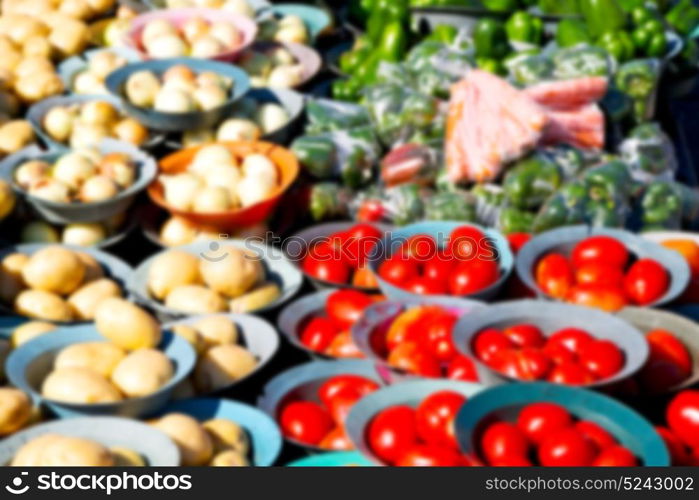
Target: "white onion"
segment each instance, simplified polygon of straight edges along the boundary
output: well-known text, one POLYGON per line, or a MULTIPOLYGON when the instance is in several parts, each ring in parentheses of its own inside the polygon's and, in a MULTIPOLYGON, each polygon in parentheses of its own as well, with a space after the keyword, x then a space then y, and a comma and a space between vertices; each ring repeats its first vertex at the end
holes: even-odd
POLYGON ((196 175, 189 173, 181 173, 173 176, 167 176, 161 175, 160 180, 164 187, 165 198, 168 204, 180 210, 190 210, 194 198, 199 190, 202 186, 202 182, 196 175))

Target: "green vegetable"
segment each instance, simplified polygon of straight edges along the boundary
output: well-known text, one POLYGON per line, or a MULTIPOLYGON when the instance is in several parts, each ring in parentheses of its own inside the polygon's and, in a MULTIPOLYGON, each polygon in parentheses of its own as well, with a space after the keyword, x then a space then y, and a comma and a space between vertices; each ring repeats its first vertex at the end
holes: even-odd
POLYGON ((485 18, 477 22, 475 27, 473 36, 476 53, 476 58, 487 59, 494 59, 499 60, 505 57, 509 51, 509 45, 507 41, 507 35, 503 23, 495 19, 489 18, 485 18))
POLYGON ((481 0, 482 6, 489 10, 497 12, 509 12, 518 9, 518 0, 481 0))
POLYGON ((538 0, 537 5, 543 13, 553 15, 574 15, 580 13, 580 0, 538 0))
POLYGON ((588 76, 608 76, 611 72, 611 63, 609 59, 609 54, 603 49, 598 47, 580 46, 561 50, 555 53, 553 57, 554 68, 554 76, 558 79, 570 79, 588 76))
POLYGON ((442 192, 437 193, 430 197, 425 201, 424 211, 426 220, 453 221, 476 222, 476 213, 474 201, 470 199, 468 193, 460 192, 442 192))
POLYGON ((497 75, 504 75, 506 71, 503 63, 499 59, 491 58, 477 58, 476 61, 477 66, 481 69, 497 75))
POLYGON ((651 122, 639 125, 631 130, 619 149, 624 161, 632 167, 635 171, 652 176, 673 174, 676 167, 676 160, 672 141, 663 131, 659 123, 651 122))
POLYGON ((504 207, 500 212, 498 219, 498 229, 505 234, 520 233, 531 233, 532 231, 536 215, 535 213, 512 207, 504 207))
POLYGON ((333 173, 333 168, 336 152, 335 144, 331 138, 325 137, 303 136, 296 139, 291 146, 291 150, 296 156, 299 162, 310 174, 319 179, 328 179, 332 177, 333 173))
POLYGON ((642 198, 640 204, 642 211, 643 230, 672 229, 680 229, 683 212, 682 196, 675 187, 674 183, 658 181, 650 184, 646 187, 642 198))
POLYGON ((374 7, 376 0, 350 0, 349 5, 349 12, 352 18, 364 24, 365 23, 374 7))
POLYGON ((449 25, 438 25, 433 28, 431 34, 423 40, 430 41, 435 41, 447 44, 453 43, 456 38, 458 34, 458 30, 456 27, 449 25))
POLYGON ((565 48, 574 46, 585 43, 590 43, 592 40, 589 31, 585 22, 577 19, 564 19, 559 22, 556 33, 556 41, 559 47, 565 48))
POLYGON ((348 190, 335 183, 329 182, 323 183, 317 183, 312 186, 309 196, 309 211, 312 217, 315 221, 319 221, 348 216, 349 201, 353 198, 352 193, 348 190))
POLYGON ((525 11, 516 11, 507 21, 505 27, 507 35, 510 41, 521 42, 534 45, 541 45, 543 34, 543 23, 541 19, 525 11))
POLYGON ((326 132, 338 130, 344 130, 367 125, 369 124, 371 120, 366 108, 355 104, 346 103, 324 99, 308 99, 306 106, 306 114, 308 122, 305 131, 307 134, 316 135, 326 132))
POLYGON ((354 77, 347 79, 341 79, 335 80, 332 84, 332 92, 333 98, 342 101, 354 101, 358 100, 363 84, 359 78, 354 77))
POLYGON ((622 62, 629 60, 634 56, 635 46, 632 38, 626 31, 620 31, 616 32, 608 32, 602 35, 598 40, 596 45, 604 49, 616 59, 617 61, 622 62))
POLYGON ((652 105, 659 77, 659 66, 657 60, 651 59, 638 59, 626 63, 620 66, 615 77, 616 87, 631 98, 633 102, 633 113, 635 120, 639 123, 646 121, 650 118, 653 112, 652 105))
POLYGON ((581 150, 569 145, 558 145, 558 146, 547 148, 543 152, 550 161, 554 162, 565 179, 569 179, 578 175, 586 167, 586 160, 581 150))
POLYGON ((363 47, 358 49, 354 49, 343 53, 340 57, 339 62, 340 69, 347 74, 352 74, 370 54, 373 50, 369 47, 363 47))
POLYGON ((683 35, 686 36, 692 33, 699 25, 699 9, 694 4, 692 0, 679 0, 675 6, 668 12, 665 18, 669 25, 678 32, 683 35))
POLYGON ((613 200, 619 197, 626 200, 631 194, 635 186, 632 179, 627 166, 624 162, 617 160, 611 160, 607 162, 589 169, 582 175, 590 198, 595 201, 604 201, 613 200))
POLYGON ((376 48, 379 54, 380 59, 384 61, 399 62, 403 60, 406 53, 408 41, 408 35, 401 21, 395 20, 384 25, 382 34, 376 48))
POLYGON ((627 23, 626 14, 616 0, 580 0, 580 10, 585 19, 592 37, 597 38, 609 32, 618 32, 624 29, 627 23))
POLYGON ((390 208, 393 223, 400 226, 412 223, 419 220, 423 217, 424 211, 423 199, 424 195, 419 186, 415 184, 403 184, 386 190, 386 195, 388 199, 386 203, 390 208))
POLYGON ((387 26, 394 22, 398 22, 403 26, 407 26, 410 14, 407 0, 374 0, 374 4, 369 16, 366 27, 366 31, 369 38, 373 43, 378 45, 382 37, 387 26))
POLYGON ((562 226, 580 224, 585 222, 585 205, 587 201, 587 192, 584 181, 576 180, 566 184, 545 203, 539 211, 535 218, 533 226, 534 232, 542 232, 562 226))
POLYGON ((664 32, 654 34, 651 39, 646 50, 646 55, 650 57, 662 58, 667 54, 668 48, 668 41, 666 36, 664 32))
POLYGON ((533 154, 517 163, 509 169, 503 180, 503 187, 507 201, 516 208, 523 209, 534 209, 540 207, 553 192, 560 187, 562 180, 561 172, 556 164, 548 156, 541 154, 533 154))

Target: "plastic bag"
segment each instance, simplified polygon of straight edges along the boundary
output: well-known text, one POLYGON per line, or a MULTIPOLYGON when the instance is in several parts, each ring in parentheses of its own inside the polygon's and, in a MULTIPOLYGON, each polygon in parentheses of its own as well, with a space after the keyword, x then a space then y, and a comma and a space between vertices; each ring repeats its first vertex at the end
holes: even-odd
POLYGON ((456 192, 438 192, 427 198, 424 203, 425 220, 448 221, 476 222, 477 218, 476 211, 476 200, 470 193, 462 191, 456 192))
POLYGON ((613 60, 607 51, 598 47, 582 45, 578 46, 556 50, 551 56, 554 68, 553 73, 553 77, 558 80, 562 80, 585 77, 595 76, 610 77, 616 68, 613 60))
POLYGON ((639 206, 641 214, 642 230, 677 230, 682 228, 683 221, 694 222, 699 214, 699 191, 677 182, 669 181, 653 181, 646 186, 639 200, 639 206))
POLYGON ((534 209, 540 207, 561 185, 564 179, 560 167, 545 153, 536 152, 520 160, 510 167, 504 177, 502 184, 507 203, 517 209, 534 209))
POLYGON ((347 102, 335 101, 327 99, 308 99, 306 105, 306 112, 308 123, 305 130, 306 134, 319 134, 339 130, 345 130, 370 124, 371 120, 368 112, 365 107, 347 102))
POLYGON ((309 195, 309 211, 312 218, 316 221, 320 221, 346 217, 349 213, 350 203, 353 198, 352 192, 336 183, 330 182, 316 183, 312 186, 309 195))
POLYGON ((661 62, 657 59, 637 59, 625 63, 620 66, 615 76, 615 83, 617 88, 633 100, 633 116, 636 123, 642 123, 651 120, 655 114, 655 110, 661 70, 661 62))
POLYGON ((441 164, 441 148, 420 144, 410 143, 395 147, 381 160, 381 180, 385 186, 390 187, 405 183, 415 183, 423 185, 433 184, 441 164))
POLYGON ((505 204, 505 195, 502 187, 494 184, 475 184, 470 192, 475 200, 476 206, 476 214, 478 222, 483 226, 492 227, 496 227, 499 216, 500 209, 505 204))
POLYGON ((429 197, 432 193, 429 189, 413 184, 408 183, 385 189, 372 188, 357 194, 351 206, 351 210, 354 218, 359 221, 372 222, 384 222, 396 225, 405 225, 421 220, 424 215, 424 205, 423 200, 429 197))
POLYGON ((382 61, 378 67, 376 75, 376 84, 381 85, 394 85, 411 88, 415 88, 415 83, 413 75, 405 64, 382 61))
POLYGON ((654 180, 672 180, 677 169, 677 161, 674 147, 672 141, 663 131, 659 123, 654 122, 637 125, 619 147, 619 153, 631 170, 631 174, 635 180, 647 182, 654 180))

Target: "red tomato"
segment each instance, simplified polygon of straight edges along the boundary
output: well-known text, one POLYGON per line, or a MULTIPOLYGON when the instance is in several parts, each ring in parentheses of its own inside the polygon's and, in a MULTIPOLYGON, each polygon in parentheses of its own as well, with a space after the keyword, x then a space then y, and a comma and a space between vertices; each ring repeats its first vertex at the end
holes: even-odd
POLYGON ((561 254, 551 253, 542 258, 537 264, 535 270, 535 280, 540 289, 545 293, 555 298, 562 299, 566 297, 574 285, 574 277, 572 268, 567 258, 561 254))
POLYGON ((454 358, 457 354, 457 350, 452 339, 452 334, 453 328, 458 320, 456 316, 447 312, 426 319, 420 323, 422 328, 424 328, 424 343, 427 349, 440 361, 447 362, 454 358))
POLYGON ((463 457, 458 453, 452 449, 440 446, 430 445, 415 445, 397 460, 395 465, 401 467, 454 467, 463 465, 463 457))
POLYGON ((582 420, 575 423, 575 429, 593 442, 598 449, 603 450, 608 448, 617 444, 616 439, 606 430, 599 425, 590 421, 582 420))
POLYGON ((364 265, 382 236, 382 232, 370 224, 356 224, 346 232, 346 236, 347 242, 343 249, 347 261, 352 267, 357 268, 364 265))
POLYGON ((657 329, 646 334, 650 349, 649 359, 639 374, 639 380, 646 390, 655 393, 662 392, 679 384, 690 376, 692 369, 692 359, 684 344, 671 333, 665 330, 657 329))
POLYGON ((477 357, 477 358, 486 363, 490 362, 494 354, 499 351, 509 349, 515 347, 511 340, 500 331, 493 328, 489 328, 478 333, 473 342, 473 350, 477 357))
POLYGON ((638 461, 631 451, 620 445, 616 445, 603 450, 594 460, 591 465, 601 467, 631 467, 638 466, 638 461))
POLYGON ((430 317, 435 314, 440 314, 444 311, 441 307, 431 306, 417 306, 412 307, 401 313, 393 320, 388 329, 386 336, 386 345, 389 350, 393 350, 399 345, 405 342, 422 342, 423 333, 418 326, 421 320, 424 318, 430 317))
POLYGON ((372 380, 362 376, 346 374, 334 376, 328 379, 322 384, 318 390, 318 396, 325 406, 330 408, 333 400, 339 397, 343 398, 352 397, 358 399, 378 389, 379 385, 372 380))
POLYGON ((623 286, 624 274, 622 269, 618 267, 596 262, 586 263, 575 271, 575 278, 578 285, 595 285, 621 288, 623 286))
POLYGON ((477 382, 479 381, 478 373, 474 363, 469 357, 457 355, 449 364, 447 370, 447 378, 454 380, 477 382))
POLYGON ((534 348, 543 347, 545 343, 545 339, 542 332, 537 326, 529 324, 521 324, 508 327, 503 330, 503 334, 510 339, 512 343, 518 347, 529 347, 534 348))
POLYGON ((451 294, 460 296, 473 294, 487 288, 497 282, 500 276, 500 272, 497 262, 493 260, 488 260, 476 259, 459 263, 455 268, 449 282, 449 290, 451 294))
POLYGON ((448 242, 448 251, 455 259, 463 261, 469 261, 474 259, 482 254, 482 250, 486 237, 482 231, 472 226, 462 226, 454 230, 450 235, 448 242))
POLYGON ((556 404, 545 402, 540 402, 527 405, 520 412, 517 421, 517 425, 525 434, 531 442, 539 444, 547 437, 556 431, 570 427, 573 423, 570 413, 564 408, 556 404))
POLYGON ((528 233, 512 233, 506 236, 512 252, 516 255, 524 246, 527 243, 532 239, 532 235, 528 233))
POLYGON ((361 204, 357 212, 356 219, 363 222, 378 222, 385 216, 385 210, 382 201, 377 199, 370 199, 361 203, 361 204))
POLYGON ((489 367, 503 375, 510 378, 519 378, 522 376, 521 372, 519 351, 516 349, 503 349, 494 353, 487 363, 489 367))
POLYGON ((345 290, 338 290, 329 295, 326 301, 326 309, 329 317, 335 324, 338 328, 343 329, 350 328, 357 320, 361 318, 366 308, 373 304, 371 297, 361 292, 354 290, 347 289, 345 290))
POLYGON ((624 281, 624 288, 627 295, 635 304, 642 305, 648 305, 660 299, 666 292, 669 286, 669 279, 667 271, 656 261, 649 259, 640 259, 632 265, 627 274, 624 281))
POLYGON ((345 359, 349 358, 356 359, 364 358, 363 354, 355 344, 349 331, 343 331, 336 336, 330 345, 324 352, 327 356, 345 359))
POLYGON ((581 363, 567 362, 555 366, 548 376, 548 382, 553 383, 567 385, 586 385, 595 381, 594 377, 581 363))
POLYGON ((407 453, 416 443, 417 439, 415 411, 408 406, 401 405, 391 407, 381 412, 370 422, 367 433, 367 438, 369 446, 375 455, 383 461, 392 464, 407 453))
POLYGON ((547 342, 543 349, 544 354, 549 357, 554 364, 558 364, 570 362, 578 363, 578 356, 572 351, 560 343, 553 343, 547 342))
POLYGON ((579 354, 580 363, 584 365, 593 375, 600 379, 604 379, 612 376, 619 372, 623 367, 625 363, 624 353, 613 342, 606 340, 597 340, 586 344, 580 349, 579 354))
POLYGON ((423 277, 434 280, 439 282, 448 283, 449 280, 456 263, 452 258, 441 252, 434 257, 423 264, 422 271, 423 277))
POLYGON ((544 379, 552 367, 552 363, 549 357, 544 354, 542 350, 534 348, 524 348, 516 353, 518 362, 517 369, 517 378, 523 380, 539 380, 544 379))
POLYGON ((597 451, 593 443, 582 434, 573 428, 565 428, 552 433, 543 440, 538 450, 539 463, 543 466, 558 467, 579 467, 590 466, 594 459, 597 451))
POLYGON ((588 263, 601 263, 624 269, 629 257, 628 251, 625 246, 617 240, 608 236, 594 236, 583 240, 574 247, 572 254, 572 261, 575 267, 579 268, 588 263))
POLYGON ((319 405, 315 403, 307 401, 297 401, 289 404, 284 407, 280 416, 280 423, 284 435, 289 438, 307 444, 316 445, 330 432, 333 427, 333 422, 328 412, 319 405))
POLYGON ((418 265, 413 261, 396 256, 394 256, 382 262, 378 269, 379 276, 388 282, 396 286, 400 286, 404 284, 408 281, 418 276, 418 265))
POLYGON ((454 421, 458 412, 466 401, 464 395, 451 391, 441 391, 431 395, 422 401, 416 411, 416 428, 418 437, 428 444, 448 447, 459 451, 459 445, 456 439, 454 427, 454 421))
POLYGON ((422 277, 416 277, 404 283, 401 288, 402 288, 411 293, 419 295, 445 295, 447 291, 446 285, 442 282, 422 277))
POLYGON ((666 420, 674 434, 685 443, 694 448, 699 448, 699 390, 685 390, 676 395, 672 400, 666 410, 666 420))
POLYGON ((317 352, 321 352, 328 348, 339 332, 331 320, 324 318, 316 317, 312 319, 303 329, 300 336, 300 342, 310 349, 317 352))
POLYGON ((336 425, 340 426, 344 426, 347 417, 352 408, 359 398, 355 395, 350 395, 352 396, 336 397, 331 401, 329 408, 331 417, 336 425))
POLYGON ((336 427, 325 436, 319 444, 319 447, 324 449, 336 451, 349 451, 354 449, 353 444, 342 427, 336 427))
POLYGON ((424 234, 418 234, 410 237, 401 245, 398 253, 404 258, 421 263, 430 260, 436 256, 438 251, 437 243, 432 236, 424 234))
POLYGON ((481 438, 480 443, 480 447, 485 458, 489 463, 493 463, 505 460, 511 460, 528 457, 529 443, 525 435, 516 425, 505 422, 498 422, 488 427, 481 438))
POLYGON ((627 300, 623 290, 617 287, 611 287, 595 285, 580 285, 571 289, 567 299, 570 302, 577 305, 600 309, 607 312, 615 312, 621 309, 627 305, 627 300))
POLYGON ((573 353, 578 353, 583 346, 594 341, 596 339, 586 331, 578 328, 564 328, 550 335, 547 341, 547 346, 560 346, 564 347, 573 353))
POLYGON ((441 376, 441 368, 437 359, 427 352, 416 343, 407 342, 399 345, 390 352, 387 360, 388 364, 397 369, 403 370, 411 374, 418 375, 426 377, 437 378, 441 376))
POLYGON ((671 465, 676 466, 688 466, 692 461, 691 452, 684 442, 683 442, 669 429, 665 427, 655 427, 655 430, 665 443, 671 456, 671 465))
MULTIPOLYGON (((350 268, 346 263, 339 259, 335 259, 331 257, 318 256, 313 250, 303 259, 302 268, 304 272, 317 279, 334 283, 343 284, 348 283, 350 276, 350 268)), ((327 243, 322 243, 316 246, 327 245, 328 249, 331 246, 327 243)))
POLYGON ((352 285, 358 287, 374 289, 378 289, 379 285, 375 275, 368 267, 359 267, 354 273, 352 279, 352 285))

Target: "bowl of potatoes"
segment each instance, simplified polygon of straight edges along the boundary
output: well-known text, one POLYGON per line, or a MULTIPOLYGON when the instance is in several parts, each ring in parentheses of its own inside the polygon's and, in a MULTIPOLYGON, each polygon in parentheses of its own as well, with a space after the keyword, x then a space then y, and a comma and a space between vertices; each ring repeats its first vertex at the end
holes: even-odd
POLYGON ((116 417, 92 417, 53 421, 31 427, 4 440, 0 445, 0 465, 24 467, 35 466, 82 466, 103 466, 107 467, 120 466, 148 466, 155 467, 180 465, 180 452, 175 444, 166 434, 147 424, 129 419, 116 417))
POLYGON ((178 389, 178 395, 200 395, 228 393, 238 385, 262 370, 271 360, 279 349, 279 338, 275 329, 267 321, 251 315, 239 314, 219 314, 191 317, 164 325, 164 329, 171 331, 189 341, 197 353, 197 362, 192 376, 188 379, 189 387, 181 385, 178 389))
POLYGON ((180 449, 182 466, 271 466, 279 455, 283 443, 281 433, 275 421, 263 412, 251 406, 233 401, 220 399, 191 399, 169 403, 161 412, 159 418, 152 420, 151 425, 168 435, 180 449))
POLYGON ((60 328, 34 338, 10 352, 6 364, 8 377, 13 385, 31 395, 35 402, 44 404, 52 413, 62 418, 91 415, 112 415, 137 417, 155 413, 170 400, 174 390, 193 370, 196 359, 195 351, 188 341, 169 331, 162 331, 157 321, 146 311, 123 299, 110 298, 102 301, 97 309, 94 324, 60 328))
POLYGON ((147 259, 134 271, 128 285, 129 292, 164 319, 188 316, 229 312, 238 314, 264 311, 272 309, 287 301, 297 293, 302 284, 301 274, 286 258, 279 249, 253 240, 228 240, 224 241, 203 241, 163 251, 147 259))
POLYGON ((27 203, 46 221, 55 224, 68 224, 74 222, 91 222, 105 220, 125 211, 130 207, 139 193, 146 188, 156 175, 157 167, 152 157, 132 144, 104 138, 98 146, 71 150, 53 150, 43 151, 34 145, 24 149, 0 161, 0 176, 12 185, 14 190, 26 199, 27 203))
POLYGON ((90 50, 62 61, 57 68, 66 88, 73 94, 82 95, 108 95, 109 93, 105 83, 106 77, 112 72, 130 63, 141 61, 141 56, 135 51, 126 47, 109 47, 90 50))
POLYGON ((106 298, 125 297, 127 284, 132 272, 131 267, 120 259, 96 249, 62 245, 27 244, 7 247, 0 250, 0 308, 11 314, 16 314, 27 318, 54 323, 70 323, 92 321, 98 305, 106 298))
POLYGON ((73 95, 48 98, 32 106, 27 113, 27 118, 39 137, 52 149, 77 149, 97 146, 103 139, 110 138, 141 147, 150 148, 162 141, 164 135, 153 133, 135 119, 125 115, 119 100, 109 95, 98 96, 90 95, 73 95))
POLYGON ((281 88, 289 89, 302 87, 318 74, 322 66, 322 58, 315 49, 299 43, 285 42, 258 42, 242 53, 238 62, 241 68, 249 74, 251 86, 256 88, 260 87, 281 88))
POLYGON ((106 85, 112 95, 121 100, 127 113, 149 128, 159 130, 172 132, 211 127, 232 113, 235 103, 245 95, 250 85, 248 75, 240 68, 229 63, 180 57, 129 64, 111 73, 106 80, 106 85))

